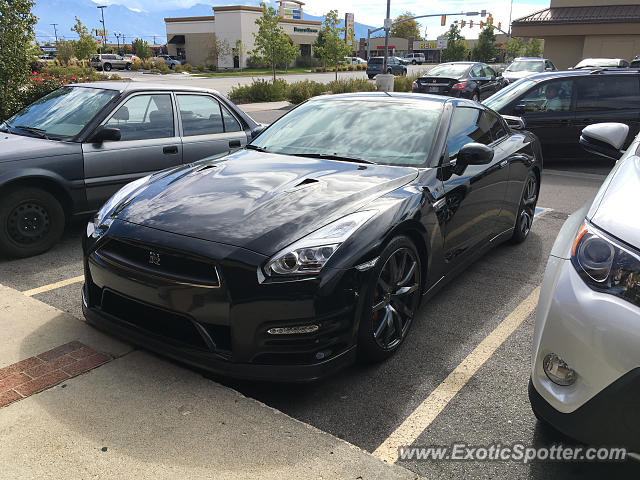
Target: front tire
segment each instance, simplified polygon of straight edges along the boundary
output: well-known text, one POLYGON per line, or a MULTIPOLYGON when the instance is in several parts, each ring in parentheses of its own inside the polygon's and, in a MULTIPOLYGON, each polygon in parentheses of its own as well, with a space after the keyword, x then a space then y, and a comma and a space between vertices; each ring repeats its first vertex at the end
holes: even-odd
POLYGON ((479 102, 479 94, 476 92, 474 92, 471 99, 476 102, 479 102))
POLYGON ((112 67, 111 64, 107 63, 105 63, 103 67, 103 70, 109 72, 107 71, 111 71, 112 67))
POLYGON ((416 59, 415 61, 414 59, 412 62, 412 65, 416 65, 417 63, 416 59))
POLYGON ((538 180, 537 176, 533 171, 529 171, 525 183, 520 203, 517 214, 514 232, 511 241, 516 244, 522 242, 528 237, 533 223, 538 197, 538 180))
POLYGON ((371 80, 374 78, 374 75, 367 75, 370 81, 371 80))
POLYGON ((53 195, 43 190, 36 188, 21 188, 12 190, 3 195, 3 200, 0 206, 0 251, 14 257, 27 257, 39 254, 48 250, 59 241, 64 231, 65 223, 65 216, 63 208, 53 195))
POLYGON ((125 70, 131 70, 131 63, 127 63, 125 66, 125 70))
POLYGON ((365 290, 364 301, 358 336, 358 351, 361 358, 367 361, 381 361, 391 356, 400 346, 406 337, 419 305, 421 295, 422 273, 420 257, 414 243, 405 236, 397 236, 391 240, 382 252, 376 265, 373 270, 370 281, 365 290))

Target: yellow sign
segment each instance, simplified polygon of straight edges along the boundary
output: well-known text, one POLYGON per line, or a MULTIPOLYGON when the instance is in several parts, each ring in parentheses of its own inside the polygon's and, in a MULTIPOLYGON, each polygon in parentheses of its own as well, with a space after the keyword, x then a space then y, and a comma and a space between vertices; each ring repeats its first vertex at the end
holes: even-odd
POLYGON ((415 42, 414 46, 414 50, 433 50, 437 49, 437 42, 435 41, 422 41, 418 42, 415 42))

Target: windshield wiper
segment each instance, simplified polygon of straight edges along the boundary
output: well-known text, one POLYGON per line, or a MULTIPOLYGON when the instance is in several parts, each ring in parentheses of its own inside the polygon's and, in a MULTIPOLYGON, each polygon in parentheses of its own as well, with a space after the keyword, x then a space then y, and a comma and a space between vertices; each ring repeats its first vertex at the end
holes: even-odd
POLYGON ((16 125, 18 126, 12 126, 9 128, 15 128, 23 130, 28 132, 33 133, 41 137, 42 138, 49 140, 49 138, 46 134, 45 130, 33 127, 26 126, 20 125, 16 125))
POLYGON ((266 149, 263 148, 258 146, 249 144, 250 145, 246 145, 246 149, 249 149, 258 151, 262 152, 266 152, 266 149))
POLYGON ((374 164, 376 163, 374 162, 358 158, 351 157, 334 154, 312 153, 287 153, 287 155, 303 157, 310 158, 316 158, 341 161, 357 163, 374 164))

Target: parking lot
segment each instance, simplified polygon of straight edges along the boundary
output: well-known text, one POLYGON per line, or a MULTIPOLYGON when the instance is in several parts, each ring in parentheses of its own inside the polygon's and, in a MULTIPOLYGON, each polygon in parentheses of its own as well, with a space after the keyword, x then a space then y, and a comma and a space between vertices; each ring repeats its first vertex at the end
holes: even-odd
MULTIPOLYGON (((306 385, 276 385, 265 383, 234 381, 222 378, 212 379, 384 459, 399 446, 411 444, 415 446, 448 445, 458 441, 475 446, 495 443, 540 446, 571 442, 538 425, 530 409, 527 397, 527 386, 535 301, 547 258, 557 234, 567 216, 593 197, 611 167, 611 162, 590 160, 588 165, 577 161, 546 163, 540 192, 539 211, 529 240, 517 246, 502 245, 478 261, 421 308, 406 342, 399 352, 387 362, 370 366, 355 365, 324 381, 306 385), (444 397, 433 393, 446 390, 444 397)), ((82 269, 81 238, 85 231, 85 222, 76 222, 69 226, 62 242, 43 255, 19 260, 0 258, 0 283, 82 319, 80 293, 82 269)), ((544 462, 527 465, 505 462, 460 462, 398 461, 400 465, 425 478, 599 478, 606 473, 621 478, 637 474, 638 464, 575 464, 544 462)))

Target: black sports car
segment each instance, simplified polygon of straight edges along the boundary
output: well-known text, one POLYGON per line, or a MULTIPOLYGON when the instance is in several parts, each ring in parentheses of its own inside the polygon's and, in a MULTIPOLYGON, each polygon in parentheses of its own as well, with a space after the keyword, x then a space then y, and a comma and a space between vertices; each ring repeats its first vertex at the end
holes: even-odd
POLYGON ((88 321, 138 344, 197 366, 230 376, 300 382, 322 377, 355 360, 357 354, 371 360, 382 360, 396 351, 406 337, 423 295, 433 293, 488 248, 507 240, 522 242, 530 231, 537 199, 542 163, 538 142, 531 133, 513 130, 495 112, 468 100, 413 94, 371 93, 315 97, 272 124, 245 149, 142 178, 121 189, 89 223, 84 241, 85 284, 83 288, 83 310, 88 321))
POLYGON ((476 62, 452 62, 440 64, 434 67, 412 83, 412 92, 444 95, 481 101, 503 88, 507 83, 502 77, 500 73, 496 73, 493 69, 484 63, 476 62))

